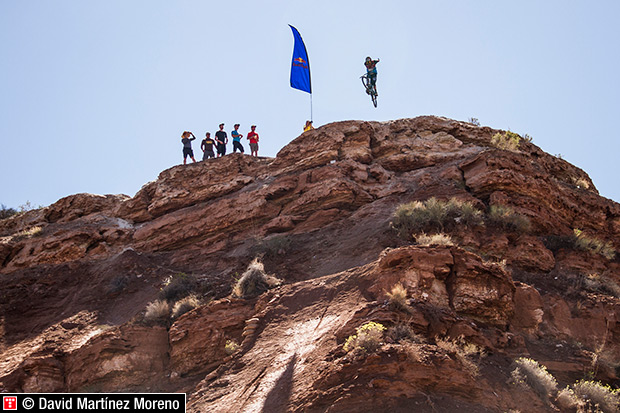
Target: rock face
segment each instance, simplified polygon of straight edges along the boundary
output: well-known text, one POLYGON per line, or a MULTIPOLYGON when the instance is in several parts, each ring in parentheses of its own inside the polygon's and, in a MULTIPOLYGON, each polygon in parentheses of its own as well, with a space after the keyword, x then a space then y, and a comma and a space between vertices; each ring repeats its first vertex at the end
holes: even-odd
POLYGON ((617 361, 620 357, 620 260, 612 253, 620 247, 620 205, 599 196, 587 173, 523 140, 516 152, 494 148, 490 140, 498 131, 436 116, 384 122, 347 121, 326 125, 297 137, 273 159, 234 155, 164 170, 156 181, 146 184, 134 197, 81 194, 65 197, 51 206, 0 220, 0 391, 187 391, 190 411, 484 411, 549 411, 549 404, 529 390, 508 384, 513 359, 528 356, 547 366, 563 387, 582 377, 584 371, 609 384, 619 385, 617 361), (444 245, 414 243, 412 238, 399 238, 390 225, 395 209, 403 203, 433 199, 468 201, 485 219, 472 226, 458 218, 443 228, 453 241, 444 245), (261 256, 266 270, 281 279, 281 286, 250 300, 231 298, 231 287, 255 256, 261 256), (344 352, 343 343, 370 320, 386 326, 376 350, 344 352), (201 302, 183 314, 180 298, 191 293, 201 302), (502 207, 513 215, 499 221, 491 216, 502 207), (393 288, 400 284, 406 293, 397 306, 393 288), (159 298, 168 300, 158 316, 152 303, 159 298), (191 280, 182 289, 177 280, 191 280))

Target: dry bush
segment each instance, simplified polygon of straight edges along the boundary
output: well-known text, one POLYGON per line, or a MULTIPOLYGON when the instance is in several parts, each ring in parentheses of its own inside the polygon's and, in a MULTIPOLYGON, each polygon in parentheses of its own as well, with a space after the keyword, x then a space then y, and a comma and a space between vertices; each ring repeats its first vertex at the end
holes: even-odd
POLYGON ((477 357, 478 360, 484 356, 484 351, 474 344, 467 342, 460 336, 456 341, 438 337, 435 339, 437 347, 445 351, 450 354, 454 355, 464 368, 473 376, 478 376, 479 374, 478 364, 471 359, 477 357))
POLYGON ((382 324, 370 321, 356 329, 357 334, 351 336, 347 338, 342 348, 348 353, 350 352, 359 353, 368 353, 376 351, 381 346, 383 337, 383 332, 385 328, 382 324))
POLYGON ((194 295, 189 296, 185 297, 175 303, 172 312, 173 318, 177 318, 186 313, 197 307, 201 304, 200 300, 194 295))
POLYGON ((571 179, 574 185, 581 189, 585 189, 588 190, 590 189, 590 185, 588 181, 584 178, 582 178, 572 177, 571 179))
POLYGON ((429 235, 424 233, 419 234, 414 236, 414 237, 417 244, 423 246, 453 246, 454 244, 453 240, 449 235, 444 233, 440 233, 429 235))
POLYGON ((147 305, 145 314, 144 319, 149 322, 158 322, 167 321, 170 315, 170 306, 168 302, 164 300, 157 300, 152 302, 147 305))
POLYGON ((420 343, 423 341, 421 337, 414 332, 412 328, 408 324, 404 323, 397 323, 386 330, 386 336, 390 338, 393 342, 398 343, 405 341, 416 343, 420 343))
POLYGON ((292 246, 292 242, 290 237, 282 235, 277 235, 272 237, 263 239, 258 241, 253 250, 258 255, 270 258, 274 258, 280 255, 284 255, 291 250, 292 246))
POLYGON ((580 412, 584 410, 585 403, 577 397, 573 390, 567 387, 558 392, 555 402, 556 406, 560 408, 562 412, 563 411, 573 411, 580 412))
POLYGON ((281 281, 275 277, 265 272, 263 263, 256 258, 249 265, 246 270, 241 276, 233 288, 233 296, 241 298, 251 298, 259 295, 271 288, 280 285, 281 281))
POLYGON ((516 384, 529 387, 544 401, 549 401, 549 399, 556 395, 558 385, 556 379, 547 371, 546 367, 541 365, 533 359, 525 358, 520 358, 515 361, 515 368, 511 374, 513 382, 516 384))
POLYGON ((198 282, 195 276, 190 274, 190 275, 183 273, 178 273, 171 277, 160 292, 160 299, 164 299, 171 303, 179 300, 195 292, 198 286, 198 282))
POLYGON ((488 217, 489 224, 508 230, 512 230, 521 233, 526 233, 530 231, 531 227, 530 220, 525 216, 516 212, 511 207, 500 205, 492 205, 489 210, 488 217))
POLYGON ((429 231, 442 232, 446 229, 451 228, 458 224, 468 226, 483 225, 483 214, 471 202, 463 201, 453 198, 447 201, 439 200, 434 197, 422 202, 418 201, 400 205, 396 210, 391 223, 391 227, 396 230, 401 238, 406 239, 411 239, 412 234, 424 231, 429 231))
POLYGON ((620 286, 613 280, 609 277, 605 275, 601 275, 594 273, 582 277, 582 284, 584 288, 592 292, 607 294, 615 297, 620 299, 620 286))
POLYGON ((608 259, 609 260, 613 260, 616 255, 616 251, 611 242, 605 242, 593 237, 586 236, 580 229, 574 229, 574 236, 575 234, 574 242, 575 248, 587 251, 593 254, 599 254, 608 259))
POLYGON ((408 311, 409 308, 407 300, 407 291, 405 287, 400 283, 398 283, 392 287, 391 291, 386 294, 388 296, 389 302, 390 307, 397 310, 401 310, 408 311))
POLYGON ((514 152, 518 152, 521 138, 518 134, 510 131, 506 131, 505 133, 497 133, 491 138, 491 142, 492 146, 500 149, 514 152))
POLYGON ((227 355, 231 355, 235 353, 240 349, 240 345, 234 340, 227 340, 224 350, 227 355))
POLYGON ((614 390, 609 387, 598 382, 582 380, 572 385, 572 387, 575 394, 578 398, 585 402, 587 408, 591 411, 600 411, 606 413, 617 413, 620 406, 620 395, 618 389, 614 390))

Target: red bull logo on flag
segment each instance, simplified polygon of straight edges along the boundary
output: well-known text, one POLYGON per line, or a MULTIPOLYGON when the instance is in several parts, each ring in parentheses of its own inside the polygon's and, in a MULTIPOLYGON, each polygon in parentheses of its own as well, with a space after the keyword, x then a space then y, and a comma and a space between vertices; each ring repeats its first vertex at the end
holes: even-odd
POLYGON ((295 40, 291 70, 291 76, 290 81, 291 87, 307 92, 311 94, 311 87, 309 61, 305 45, 297 29, 290 25, 295 40))

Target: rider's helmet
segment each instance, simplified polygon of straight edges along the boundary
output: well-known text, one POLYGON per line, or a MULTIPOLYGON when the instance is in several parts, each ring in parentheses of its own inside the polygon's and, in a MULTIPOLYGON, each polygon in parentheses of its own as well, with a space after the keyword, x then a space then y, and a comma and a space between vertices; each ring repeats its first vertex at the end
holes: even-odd
POLYGON ((368 62, 372 60, 370 56, 366 57, 365 61, 368 62))

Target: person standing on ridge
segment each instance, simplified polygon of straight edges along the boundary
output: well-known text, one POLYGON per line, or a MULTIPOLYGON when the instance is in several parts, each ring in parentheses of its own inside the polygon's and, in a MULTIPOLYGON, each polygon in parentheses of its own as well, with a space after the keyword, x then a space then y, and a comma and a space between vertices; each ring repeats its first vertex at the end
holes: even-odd
POLYGON ((217 138, 215 138, 218 143, 217 148, 217 156, 218 158, 226 154, 226 145, 228 142, 227 133, 223 130, 224 126, 224 122, 219 125, 219 131, 216 132, 215 137, 217 138))
POLYGON ((373 60, 369 55, 365 60, 364 64, 367 70, 367 75, 371 87, 374 88, 375 93, 378 97, 378 95, 376 92, 376 88, 377 72, 376 65, 380 60, 381 59, 373 60))
POLYGON ((215 155, 213 149, 215 142, 210 136, 210 132, 206 132, 206 137, 202 140, 201 144, 201 148, 203 152, 203 161, 204 161, 210 158, 215 158, 215 155))
POLYGON ((304 132, 309 131, 314 129, 313 125, 312 124, 313 122, 309 120, 307 120, 303 130, 304 132))
POLYGON ((192 151, 191 141, 196 139, 192 132, 187 131, 182 132, 181 141, 183 144, 183 163, 185 166, 188 155, 192 160, 195 164, 196 161, 194 157, 193 150, 192 151))
POLYGON ((258 155, 258 148, 259 136, 255 131, 256 125, 252 125, 250 130, 252 131, 247 134, 247 139, 248 139, 250 143, 249 143, 251 151, 251 156, 253 156, 257 157, 258 155))
POLYGON ((234 124, 234 129, 231 133, 231 135, 233 139, 233 153, 235 153, 238 148, 241 154, 245 153, 244 152, 244 149, 241 143, 241 138, 244 136, 238 132, 238 128, 240 127, 240 124, 234 124))

